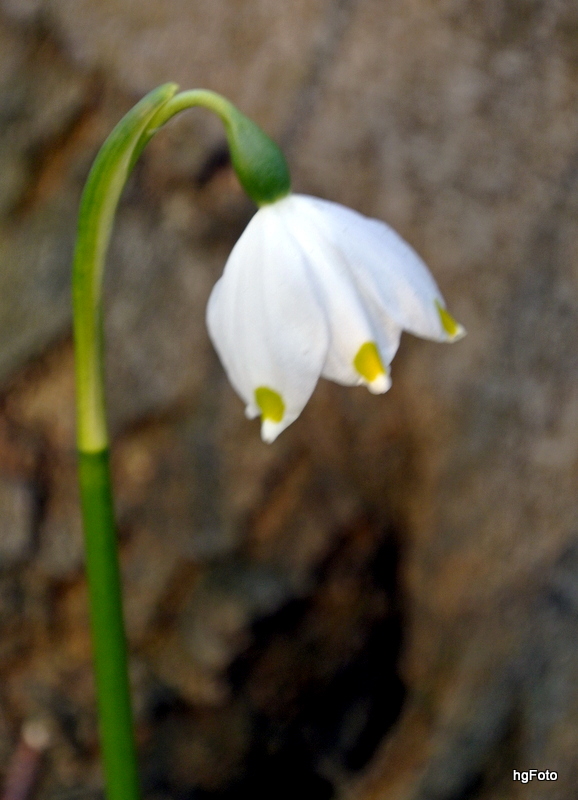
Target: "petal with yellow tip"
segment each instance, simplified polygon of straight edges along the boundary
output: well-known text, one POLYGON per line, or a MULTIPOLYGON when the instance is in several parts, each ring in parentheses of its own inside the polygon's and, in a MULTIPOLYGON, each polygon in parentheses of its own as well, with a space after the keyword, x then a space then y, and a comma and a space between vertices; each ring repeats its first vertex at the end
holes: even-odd
POLYGON ((298 417, 314 389, 325 359, 328 345, 328 332, 322 306, 311 279, 310 266, 294 238, 290 236, 283 221, 283 199, 260 209, 250 222, 231 253, 223 275, 212 290, 207 310, 207 322, 209 333, 233 386, 246 403, 246 413, 249 418, 261 415, 263 419, 262 436, 267 441, 271 441, 298 417), (273 391, 283 402, 283 415, 278 419, 280 404, 273 401, 273 391), (271 394, 261 392, 257 395, 258 389, 268 389, 271 394), (263 403, 268 416, 264 414, 259 402, 263 403))

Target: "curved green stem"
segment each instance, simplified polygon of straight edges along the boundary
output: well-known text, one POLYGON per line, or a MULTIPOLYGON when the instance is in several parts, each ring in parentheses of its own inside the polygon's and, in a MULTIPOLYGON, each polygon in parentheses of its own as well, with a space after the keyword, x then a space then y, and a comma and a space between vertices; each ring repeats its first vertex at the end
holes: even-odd
POLYGON ((140 795, 127 666, 127 651, 122 609, 122 600, 109 461, 104 383, 102 286, 105 260, 116 210, 125 183, 139 155, 157 130, 177 113, 193 106, 203 106, 217 113, 225 125, 233 165, 244 188, 257 203, 271 202, 289 191, 289 177, 285 160, 275 144, 253 123, 226 100, 213 92, 198 90, 177 94, 176 84, 166 84, 149 93, 119 122, 100 150, 89 175, 81 201, 73 270, 73 307, 76 373, 77 433, 82 512, 86 546, 86 559, 101 741, 108 800, 138 800, 140 795))
POLYGON ((136 749, 134 740, 119 568, 110 475, 103 375, 102 304, 102 283, 105 259, 117 204, 132 165, 132 154, 151 118, 177 90, 176 84, 168 84, 149 94, 122 119, 103 145, 91 170, 81 201, 73 270, 73 305, 76 377, 77 435, 82 514, 86 548, 86 561, 102 756, 108 800, 138 800, 140 793, 136 749))
POLYGON ((77 429, 78 448, 83 452, 101 452, 108 444, 104 395, 102 325, 102 285, 105 260, 118 201, 134 163, 133 154, 152 117, 175 93, 178 87, 174 84, 167 84, 148 94, 116 126, 100 150, 90 172, 81 200, 73 269, 73 307, 76 365, 77 429))

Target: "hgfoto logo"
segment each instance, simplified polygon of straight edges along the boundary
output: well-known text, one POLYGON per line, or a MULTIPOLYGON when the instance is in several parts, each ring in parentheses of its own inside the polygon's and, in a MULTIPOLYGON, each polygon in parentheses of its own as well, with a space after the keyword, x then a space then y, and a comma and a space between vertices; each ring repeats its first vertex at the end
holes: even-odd
POLYGON ((549 770, 543 771, 532 770, 522 771, 513 770, 513 781, 520 781, 523 783, 527 783, 535 779, 542 781, 554 781, 558 779, 558 772, 549 770))

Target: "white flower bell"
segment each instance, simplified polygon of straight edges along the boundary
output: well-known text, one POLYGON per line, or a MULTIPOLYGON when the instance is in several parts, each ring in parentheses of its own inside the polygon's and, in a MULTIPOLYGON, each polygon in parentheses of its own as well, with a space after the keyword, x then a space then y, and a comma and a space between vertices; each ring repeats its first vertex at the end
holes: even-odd
POLYGON ((232 251, 223 274, 212 291, 207 310, 207 322, 210 336, 234 388, 246 403, 247 417, 262 416, 261 438, 270 443, 302 412, 320 376, 348 385, 365 384, 373 393, 384 393, 390 386, 389 366, 397 350, 402 330, 436 341, 454 341, 464 336, 465 331, 448 313, 439 290, 426 266, 413 249, 388 225, 331 202, 307 196, 291 194, 259 208, 232 251))

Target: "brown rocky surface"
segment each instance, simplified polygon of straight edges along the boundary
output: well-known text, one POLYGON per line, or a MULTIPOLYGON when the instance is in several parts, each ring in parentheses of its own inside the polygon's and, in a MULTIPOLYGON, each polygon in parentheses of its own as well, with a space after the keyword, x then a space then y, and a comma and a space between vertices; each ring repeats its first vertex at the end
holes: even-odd
POLYGON ((322 381, 301 417, 271 447, 262 443, 225 377, 204 331, 205 302, 231 248, 252 213, 225 161, 220 125, 203 111, 181 116, 150 144, 128 185, 117 219, 107 274, 108 376, 119 528, 137 725, 146 798, 316 797, 355 800, 574 800, 577 780, 578 726, 578 258, 578 12, 571 0, 312 0, 281 4, 268 0, 74 0, 0 0, 0 781, 6 774, 24 722, 42 718, 51 734, 37 796, 49 800, 97 797, 100 784, 75 469, 69 275, 78 200, 91 160, 113 124, 145 91, 166 80, 214 89, 228 96, 283 143, 289 155, 295 189, 333 199, 390 222, 422 253, 469 337, 451 348, 405 337, 393 365, 393 388, 382 398, 322 381), (558 770, 557 782, 513 783, 511 770, 558 770))

